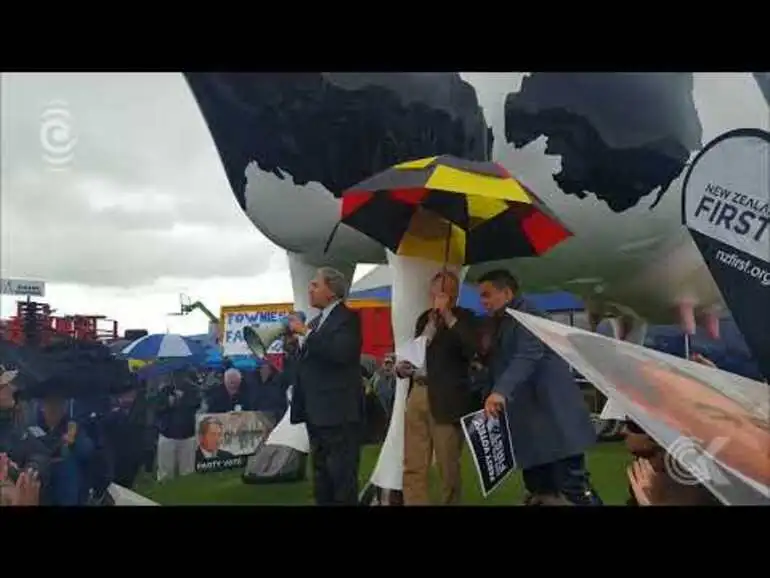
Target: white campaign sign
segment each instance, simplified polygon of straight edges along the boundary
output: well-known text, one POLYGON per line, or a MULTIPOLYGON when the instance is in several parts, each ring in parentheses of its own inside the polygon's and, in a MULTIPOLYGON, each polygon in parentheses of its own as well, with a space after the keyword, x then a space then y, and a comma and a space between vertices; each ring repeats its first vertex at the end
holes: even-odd
POLYGON ((38 297, 45 297, 45 283, 40 281, 13 279, 0 279, 0 293, 8 295, 18 295, 38 297))
POLYGON ((222 328, 221 341, 223 356, 252 355, 243 338, 243 329, 248 326, 253 326, 265 323, 274 323, 283 320, 292 310, 292 304, 271 304, 267 305, 239 306, 230 307, 225 305, 221 310, 221 324, 222 328))
POLYGON ((687 227, 719 242, 766 262, 770 262, 770 142, 758 136, 738 133, 734 136, 728 136, 708 147, 695 160, 685 184, 684 220, 687 227))

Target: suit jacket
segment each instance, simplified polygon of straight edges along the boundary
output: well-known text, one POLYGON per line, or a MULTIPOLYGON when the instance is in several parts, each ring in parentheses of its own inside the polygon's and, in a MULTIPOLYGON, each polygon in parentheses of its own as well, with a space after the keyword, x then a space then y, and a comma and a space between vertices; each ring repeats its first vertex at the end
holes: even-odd
POLYGON ((211 458, 205 457, 199 446, 198 448, 197 446, 195 454, 195 461, 198 463, 204 462, 211 459, 225 460, 234 458, 235 456, 229 452, 221 449, 217 451, 215 456, 211 458))
MULTIPOLYGON (((453 313, 458 322, 450 329, 441 323, 438 328, 426 351, 426 361, 428 396, 431 413, 436 422, 445 424, 459 421, 461 417, 474 409, 469 374, 470 363, 476 353, 478 344, 477 318, 472 311, 461 307, 454 307, 453 313)), ((415 332, 416 337, 421 335, 428 321, 431 309, 421 314, 416 323, 415 332)))
POLYGON ((357 423, 362 420, 363 400, 360 363, 362 340, 360 317, 340 302, 330 313, 320 328, 311 332, 308 336, 293 368, 295 381, 290 414, 291 423, 305 423, 321 427, 357 423))
POLYGON ((225 413, 234 411, 237 405, 241 405, 241 411, 249 411, 253 410, 252 401, 248 386, 244 380, 241 384, 241 388, 233 397, 229 394, 224 384, 219 384, 207 392, 206 399, 206 413, 225 413))
MULTIPOLYGON (((596 436, 583 395, 567 363, 535 336, 505 313, 500 319, 488 361, 493 391, 501 394, 507 399, 507 411, 516 461, 524 469, 582 453, 596 442, 596 436)), ((509 306, 525 313, 544 316, 534 305, 522 298, 516 298, 509 306)))

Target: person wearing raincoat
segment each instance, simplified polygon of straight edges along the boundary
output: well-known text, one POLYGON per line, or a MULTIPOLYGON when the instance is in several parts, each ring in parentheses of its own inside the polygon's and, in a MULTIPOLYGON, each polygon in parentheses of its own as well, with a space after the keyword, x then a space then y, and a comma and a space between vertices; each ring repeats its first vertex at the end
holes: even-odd
POLYGON ((89 495, 88 468, 90 459, 94 451, 94 443, 76 421, 69 419, 69 401, 54 394, 47 394, 42 400, 37 426, 28 427, 24 435, 26 439, 39 439, 46 447, 50 456, 49 477, 49 485, 43 488, 42 504, 60 506, 83 505, 87 503, 89 495))

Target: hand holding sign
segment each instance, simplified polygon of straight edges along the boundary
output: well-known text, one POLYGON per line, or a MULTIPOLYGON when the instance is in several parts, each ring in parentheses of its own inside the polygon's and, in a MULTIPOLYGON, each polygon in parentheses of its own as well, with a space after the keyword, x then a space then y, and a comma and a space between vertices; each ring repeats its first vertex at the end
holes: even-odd
POLYGON ((498 411, 498 417, 489 417, 483 409, 461 417, 461 426, 472 455, 479 478, 482 492, 485 497, 500 485, 511 472, 516 469, 515 455, 505 411, 498 411))
POLYGON ((485 399, 484 409, 486 416, 496 417, 504 410, 505 404, 505 398, 501 394, 493 392, 485 399))

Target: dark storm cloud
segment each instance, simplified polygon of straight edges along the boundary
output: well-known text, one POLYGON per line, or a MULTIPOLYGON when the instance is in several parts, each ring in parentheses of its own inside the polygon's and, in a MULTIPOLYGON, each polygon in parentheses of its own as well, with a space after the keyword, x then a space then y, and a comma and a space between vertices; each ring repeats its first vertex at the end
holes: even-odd
POLYGON ((3 275, 41 278, 53 282, 130 286, 149 283, 161 277, 175 276, 190 278, 255 275, 265 271, 276 249, 257 232, 235 203, 202 118, 181 74, 15 74, 2 76, 2 245, 0 255, 3 275))

